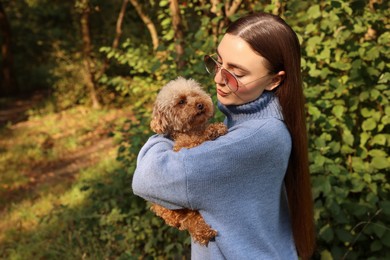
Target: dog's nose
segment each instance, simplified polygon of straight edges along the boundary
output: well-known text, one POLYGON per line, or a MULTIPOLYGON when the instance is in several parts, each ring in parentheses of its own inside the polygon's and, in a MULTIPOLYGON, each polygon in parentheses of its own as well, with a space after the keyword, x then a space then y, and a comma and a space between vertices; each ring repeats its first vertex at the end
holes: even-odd
POLYGON ((202 103, 198 103, 196 106, 198 110, 203 110, 204 106, 202 103))

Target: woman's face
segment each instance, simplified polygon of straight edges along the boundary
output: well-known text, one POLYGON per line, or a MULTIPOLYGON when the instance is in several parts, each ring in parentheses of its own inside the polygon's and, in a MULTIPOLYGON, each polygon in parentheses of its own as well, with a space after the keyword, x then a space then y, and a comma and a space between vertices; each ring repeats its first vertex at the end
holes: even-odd
POLYGON ((226 84, 221 74, 221 70, 218 71, 214 78, 217 90, 217 97, 220 102, 225 105, 241 105, 252 101, 258 98, 262 94, 264 90, 271 90, 278 85, 273 84, 272 75, 268 75, 269 71, 265 66, 266 59, 253 51, 248 43, 241 38, 230 34, 225 34, 219 45, 217 50, 218 60, 222 67, 235 75, 238 80, 239 87, 237 91, 233 93, 226 84))

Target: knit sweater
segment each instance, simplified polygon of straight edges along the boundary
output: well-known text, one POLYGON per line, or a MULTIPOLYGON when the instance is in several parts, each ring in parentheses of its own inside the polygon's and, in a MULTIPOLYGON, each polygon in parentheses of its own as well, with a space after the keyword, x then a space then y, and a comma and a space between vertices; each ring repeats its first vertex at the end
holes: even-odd
POLYGON ((172 150, 173 142, 165 137, 157 135, 152 136, 143 147, 138 155, 137 166, 132 182, 133 192, 147 200, 171 209, 187 208, 199 211, 205 220, 219 234, 206 247, 192 242, 191 256, 193 260, 202 259, 264 259, 298 259, 293 239, 286 194, 283 182, 291 150, 291 137, 284 123, 278 99, 272 92, 264 92, 257 100, 238 106, 226 106, 218 104, 219 109, 227 116, 225 122, 229 129, 228 133, 213 141, 209 141, 191 149, 183 149, 178 152, 172 150))

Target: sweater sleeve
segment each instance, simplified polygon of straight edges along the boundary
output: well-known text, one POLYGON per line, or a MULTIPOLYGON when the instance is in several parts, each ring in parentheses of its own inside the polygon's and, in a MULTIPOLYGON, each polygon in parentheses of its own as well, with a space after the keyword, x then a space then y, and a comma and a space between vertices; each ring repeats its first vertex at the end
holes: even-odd
POLYGON ((187 208, 199 210, 208 208, 209 201, 224 201, 228 195, 242 196, 244 192, 249 192, 248 186, 256 190, 268 178, 276 178, 282 181, 290 150, 290 136, 282 121, 276 120, 264 120, 259 122, 251 121, 236 128, 229 129, 229 133, 212 141, 208 141, 199 146, 189 149, 182 149, 178 152, 173 152, 173 141, 157 135, 150 138, 141 150, 138 157, 137 166, 133 179, 133 193, 147 200, 171 209, 187 208), (273 172, 278 174, 268 174, 273 172))
POLYGON ((162 136, 154 135, 148 140, 140 151, 137 160, 137 167, 134 174, 132 184, 133 193, 147 200, 170 209, 191 208, 188 201, 187 194, 186 176, 183 164, 183 153, 173 151, 173 141, 170 140, 162 136))

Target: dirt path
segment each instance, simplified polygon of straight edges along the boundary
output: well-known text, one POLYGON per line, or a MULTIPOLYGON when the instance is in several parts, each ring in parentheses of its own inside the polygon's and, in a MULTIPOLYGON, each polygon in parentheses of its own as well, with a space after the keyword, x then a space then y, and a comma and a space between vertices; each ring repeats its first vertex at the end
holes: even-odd
POLYGON ((14 124, 23 121, 27 120, 28 116, 27 116, 26 112, 43 99, 45 95, 43 92, 37 92, 30 97, 26 98, 17 98, 10 100, 4 104, 0 105, 0 127, 8 123, 14 124))
POLYGON ((23 200, 28 198, 34 200, 43 194, 41 193, 54 193, 57 191, 65 189, 73 183, 75 179, 81 171, 96 164, 101 160, 110 156, 114 158, 116 149, 117 149, 111 138, 103 138, 98 140, 93 144, 78 150, 73 153, 64 156, 55 161, 45 164, 40 164, 36 165, 23 174, 28 177, 28 183, 14 187, 6 188, 4 192, 0 192, 2 201, 6 201, 0 207, 0 217, 1 215, 1 211, 6 209, 9 205, 21 202, 23 200))
MULTIPOLYGON (((73 183, 78 174, 83 170, 96 164, 100 161, 109 157, 115 158, 117 147, 109 133, 113 126, 109 126, 119 117, 126 116, 123 111, 120 110, 105 114, 99 120, 98 125, 87 130, 71 126, 70 129, 64 129, 65 132, 60 132, 60 137, 52 136, 48 136, 48 143, 44 143, 43 145, 53 146, 61 144, 58 139, 76 132, 75 135, 80 138, 84 144, 75 150, 63 154, 54 160, 37 162, 32 165, 27 165, 26 171, 17 173, 23 176, 29 180, 21 185, 7 186, 0 187, 0 217, 2 211, 7 209, 11 205, 19 202, 25 199, 34 199, 45 193, 54 191, 64 189, 73 183)), ((0 125, 8 124, 7 129, 14 131, 20 129, 32 129, 43 122, 37 121, 28 121, 25 112, 38 102, 41 97, 36 96, 28 100, 20 100, 11 105, 4 107, 0 110, 0 125)), ((81 121, 83 117, 79 115, 75 120, 73 115, 59 114, 54 116, 58 117, 59 122, 69 121, 72 117, 75 122, 81 121)))

